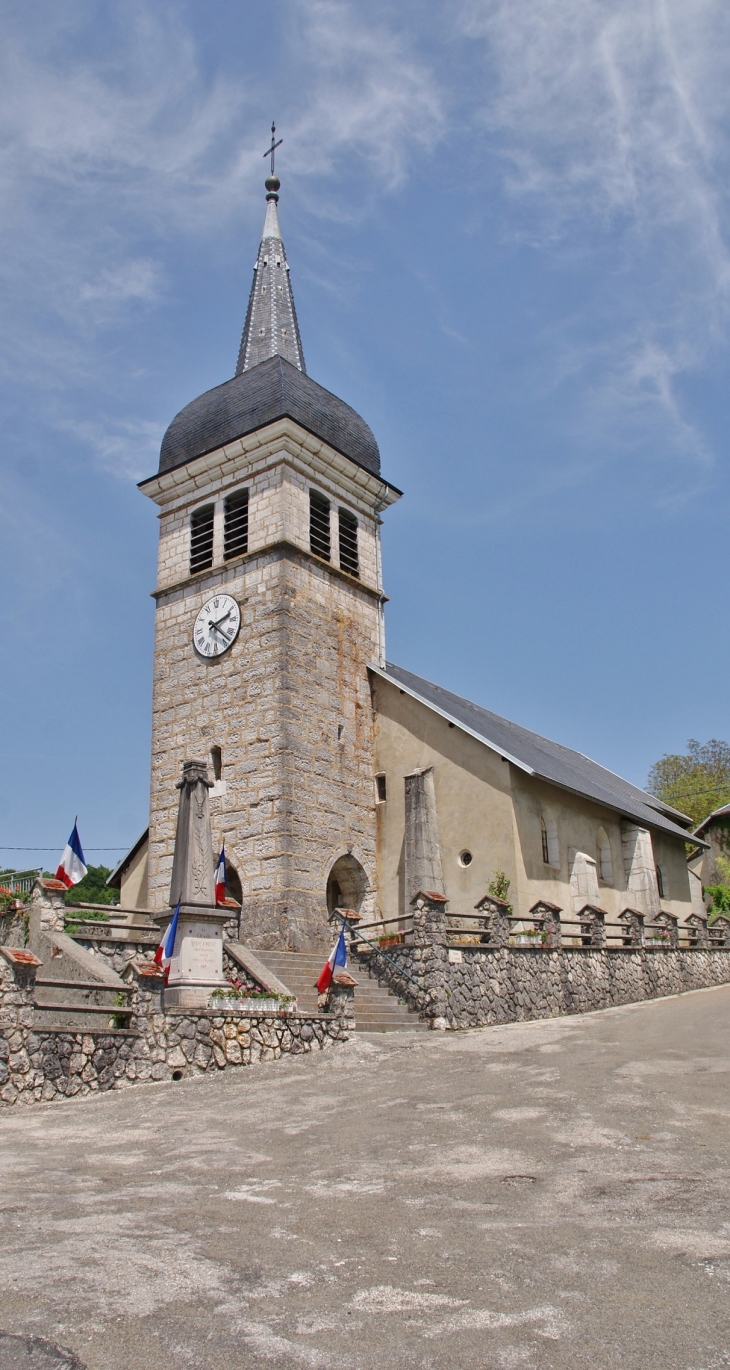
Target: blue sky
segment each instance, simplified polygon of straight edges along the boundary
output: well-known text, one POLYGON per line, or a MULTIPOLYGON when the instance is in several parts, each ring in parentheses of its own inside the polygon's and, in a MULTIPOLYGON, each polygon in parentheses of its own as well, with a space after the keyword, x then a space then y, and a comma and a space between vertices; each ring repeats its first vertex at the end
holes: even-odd
MULTIPOLYGON (((267 6, 223 0, 0 1, 1 446, 3 807, 0 841, 11 847, 51 844, 46 863, 64 843, 75 812, 91 859, 110 861, 146 825, 156 511, 134 484, 154 471, 162 432, 185 402, 232 375, 263 218, 263 157, 272 116, 280 132, 281 216, 309 374, 363 413, 379 439, 385 476, 406 492, 383 528, 389 658, 587 754, 642 785, 652 761, 694 738, 729 737, 727 593, 730 12, 722 0, 355 0, 279 0, 267 6)), ((0 864, 36 863, 34 854, 0 850, 0 864)))

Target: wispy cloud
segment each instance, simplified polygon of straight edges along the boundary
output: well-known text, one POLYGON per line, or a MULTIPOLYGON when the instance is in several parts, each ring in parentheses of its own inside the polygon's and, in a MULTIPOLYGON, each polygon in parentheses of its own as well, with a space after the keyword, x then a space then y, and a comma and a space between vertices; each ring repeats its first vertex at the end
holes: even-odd
MULTIPOLYGON (((7 325, 0 340, 0 370, 16 384, 29 382, 45 400, 51 425, 74 428, 104 468, 116 452, 125 470, 138 471, 126 438, 126 420, 72 417, 57 396, 74 386, 108 393, 113 408, 117 388, 111 348, 99 347, 99 332, 138 323, 140 312, 154 310, 174 287, 166 264, 176 245, 193 236, 214 237, 250 213, 255 183, 257 214, 263 173, 261 106, 270 104, 269 73, 243 55, 241 72, 223 51, 212 72, 202 62, 200 43, 175 5, 148 0, 112 0, 102 25, 93 7, 73 3, 59 12, 49 7, 8 9, 0 60, 0 224, 5 246, 0 262, 0 291, 7 325)), ((288 0, 282 8, 283 47, 279 57, 290 74, 276 95, 286 133, 292 192, 304 196, 312 214, 338 214, 336 198, 318 195, 322 172, 355 159, 363 205, 375 187, 392 186, 406 176, 408 149, 430 147, 444 125, 442 102, 434 76, 409 35, 385 15, 378 20, 347 0, 288 0)))
POLYGON ((395 18, 396 12, 391 10, 389 19, 346 0, 294 0, 292 15, 301 38, 306 95, 305 104, 290 136, 296 162, 310 173, 320 174, 334 167, 344 152, 364 164, 380 185, 393 186, 403 181, 412 164, 416 149, 429 150, 445 131, 447 101, 444 88, 431 62, 420 52, 416 34, 395 18))
POLYGON ((91 451, 97 465, 114 476, 123 480, 140 480, 155 469, 163 432, 162 426, 152 421, 113 419, 106 422, 89 420, 61 421, 58 425, 78 440, 82 448, 91 451))
POLYGON ((488 72, 488 93, 477 116, 506 167, 505 182, 516 212, 509 229, 544 244, 561 240, 582 251, 602 240, 611 244, 617 296, 624 296, 624 316, 615 328, 613 357, 606 357, 603 389, 590 387, 599 410, 635 420, 654 412, 656 422, 672 431, 675 448, 695 462, 709 459, 705 441, 683 411, 677 384, 703 360, 725 332, 730 294, 730 252, 727 241, 730 89, 730 10, 722 0, 554 0, 465 0, 460 13, 463 34, 481 45, 488 72))

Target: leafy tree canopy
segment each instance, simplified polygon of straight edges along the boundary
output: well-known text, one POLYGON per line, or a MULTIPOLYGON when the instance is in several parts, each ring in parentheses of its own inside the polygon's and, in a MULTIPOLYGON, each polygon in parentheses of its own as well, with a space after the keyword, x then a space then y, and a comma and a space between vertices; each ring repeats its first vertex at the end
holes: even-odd
POLYGON ((666 754, 650 768, 646 789, 661 800, 691 817, 695 827, 713 811, 730 802, 730 744, 714 738, 703 744, 694 739, 688 739, 686 754, 666 754))
POLYGON ((80 903, 90 903, 112 905, 118 902, 119 892, 107 886, 105 882, 111 873, 111 869, 104 866, 96 866, 90 865, 87 869, 87 873, 83 880, 66 893, 65 904, 74 905, 80 903))

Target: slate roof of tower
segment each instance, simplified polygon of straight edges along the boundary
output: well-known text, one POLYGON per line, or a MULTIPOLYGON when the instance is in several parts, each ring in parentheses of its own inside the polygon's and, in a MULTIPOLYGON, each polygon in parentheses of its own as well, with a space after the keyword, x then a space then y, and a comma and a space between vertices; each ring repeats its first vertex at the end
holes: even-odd
POLYGON ((380 455, 376 439, 366 422, 347 404, 310 378, 306 371, 283 241, 281 236, 275 198, 268 199, 263 235, 257 258, 235 376, 192 401, 176 415, 162 439, 159 468, 160 474, 241 438, 279 419, 288 417, 366 470, 380 476, 380 455))
POLYGON ((438 686, 394 664, 388 663, 384 669, 372 667, 373 673, 383 676, 394 684, 459 726, 530 774, 617 811, 641 824, 658 828, 686 839, 692 820, 582 754, 539 735, 438 686))
POLYGON ((350 406, 315 382, 281 356, 274 356, 204 394, 186 406, 173 420, 163 438, 159 469, 161 473, 233 441, 281 418, 288 417, 365 469, 380 475, 380 456, 377 443, 369 426, 350 406))

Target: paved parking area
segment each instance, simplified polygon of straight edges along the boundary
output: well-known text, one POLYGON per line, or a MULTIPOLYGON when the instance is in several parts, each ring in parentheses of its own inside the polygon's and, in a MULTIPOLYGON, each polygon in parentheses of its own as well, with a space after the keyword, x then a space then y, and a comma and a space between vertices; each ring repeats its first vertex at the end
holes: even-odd
POLYGON ((730 1365, 730 1221, 728 1171, 730 1104, 730 986, 592 1015, 446 1035, 407 1033, 357 1039, 316 1058, 294 1058, 211 1079, 136 1088, 112 1095, 0 1114, 1 1162, 0 1327, 70 1348, 89 1370, 244 1370, 250 1367, 452 1370, 583 1370, 711 1370, 730 1365))

